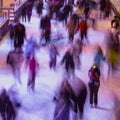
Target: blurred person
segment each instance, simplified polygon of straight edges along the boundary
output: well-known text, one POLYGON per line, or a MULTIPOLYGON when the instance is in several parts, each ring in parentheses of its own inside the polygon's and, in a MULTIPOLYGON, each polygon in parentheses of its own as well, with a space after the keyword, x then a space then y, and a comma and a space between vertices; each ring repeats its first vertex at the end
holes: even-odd
POLYGON ((119 34, 120 34, 120 18, 118 16, 114 16, 114 17, 111 21, 111 29, 115 31, 119 34))
POLYGON ((112 28, 112 29, 108 31, 108 35, 106 39, 107 41, 106 46, 107 44, 107 51, 106 49, 107 53, 108 69, 108 79, 110 75, 110 72, 114 73, 117 69, 119 60, 119 52, 120 50, 119 45, 120 45, 119 41, 119 37, 117 31, 116 33, 116 29, 112 28))
POLYGON ((17 49, 17 48, 22 49, 23 44, 24 46, 24 41, 26 38, 26 30, 24 25, 18 21, 16 21, 16 25, 14 27, 15 32, 14 37, 14 48, 17 49))
POLYGON ((8 53, 7 58, 7 65, 8 63, 11 67, 13 72, 14 77, 17 79, 20 84, 21 84, 21 70, 24 59, 24 55, 23 51, 20 51, 19 49, 16 49, 12 50, 8 53))
POLYGON ((51 18, 53 18, 53 10, 54 8, 52 0, 48 0, 47 2, 48 8, 49 13, 51 18))
POLYGON ((10 39, 12 40, 14 37, 14 31, 15 33, 14 29, 15 23, 13 22, 12 21, 9 25, 9 31, 10 39))
POLYGON ((49 13, 47 13, 47 14, 41 17, 40 24, 41 33, 41 37, 40 40, 41 38, 40 42, 41 44, 42 39, 45 38, 45 42, 47 42, 44 44, 50 43, 51 36, 50 38, 51 32, 51 19, 49 13))
POLYGON ((22 9, 22 22, 26 22, 26 17, 27 13, 26 15, 27 6, 25 4, 22 9))
POLYGON ((73 76, 74 74, 75 68, 75 64, 73 58, 73 48, 71 45, 65 53, 62 59, 61 64, 61 65, 64 64, 65 68, 65 72, 66 72, 68 77, 70 78, 72 74, 73 76))
POLYGON ((82 17, 83 11, 82 7, 79 5, 78 4, 75 8, 75 10, 73 11, 79 18, 80 19, 82 17))
POLYGON ((19 93, 18 90, 15 85, 12 85, 7 91, 7 93, 12 103, 15 113, 15 116, 16 118, 19 113, 19 111, 22 106, 22 98, 19 93))
POLYGON ((101 76, 100 70, 96 63, 95 62, 89 70, 88 73, 89 79, 88 83, 90 95, 89 102, 92 108, 93 106, 94 104, 94 107, 97 107, 98 103, 98 93, 100 85, 100 74, 101 76))
POLYGON ((0 111, 2 119, 2 120, 6 120, 6 109, 8 96, 6 92, 6 89, 3 89, 0 96, 0 111))
POLYGON ((75 114, 72 114, 73 120, 80 119, 84 118, 83 117, 84 109, 84 105, 86 100, 87 94, 87 90, 86 86, 83 81, 76 76, 71 79, 65 78, 64 77, 62 82, 59 89, 58 87, 55 95, 54 98, 54 99, 56 102, 56 104, 54 116, 54 120, 69 120, 70 118, 70 112, 71 114, 70 110, 71 111, 75 114), (76 115, 79 114, 79 116, 76 115))
POLYGON ((112 6, 110 0, 104 0, 106 1, 105 14, 105 18, 109 18, 111 14, 112 6))
POLYGON ((89 3, 85 3, 85 5, 83 9, 84 9, 85 18, 86 22, 88 18, 89 9, 90 11, 89 3))
POLYGON ((76 24, 77 24, 73 15, 72 15, 69 20, 67 24, 66 23, 66 27, 68 31, 69 37, 69 41, 72 42, 73 42, 73 40, 75 32, 76 24))
POLYGON ((9 27, 9 34, 11 42, 11 47, 15 46, 14 45, 14 38, 15 32, 14 25, 15 27, 15 22, 10 22, 9 27))
POLYGON ((113 98, 114 106, 112 112, 116 113, 115 114, 115 120, 119 120, 120 118, 120 113, 119 115, 120 111, 120 106, 119 108, 120 101, 119 96, 118 96, 114 94, 112 97, 113 98))
POLYGON ((8 96, 8 98, 6 108, 6 120, 15 120, 16 118, 16 113, 12 102, 8 96))
POLYGON ((107 5, 106 0, 100 0, 99 5, 100 3, 100 19, 104 19, 105 17, 105 13, 106 3, 107 5))
POLYGON ((111 21, 111 28, 119 29, 120 27, 120 18, 118 16, 114 16, 114 17, 111 21))
POLYGON ((100 69, 102 67, 101 65, 101 62, 105 60, 105 57, 102 50, 101 46, 98 45, 97 48, 94 58, 94 61, 100 69))
POLYGON ((71 116, 73 116, 73 120, 83 119, 84 117, 84 110, 85 104, 87 97, 88 92, 87 94, 87 88, 83 80, 80 78, 75 74, 71 79, 68 79, 68 81, 71 87, 74 92, 74 95, 76 96, 72 96, 72 102, 74 114, 71 116))
POLYGON ((32 13, 33 3, 31 1, 27 1, 26 9, 26 13, 28 22, 32 21, 31 20, 32 13))
POLYGON ((30 57, 35 51, 35 50, 39 48, 38 43, 37 45, 36 39, 35 39, 31 36, 27 41, 26 45, 25 46, 25 52, 26 62, 26 66, 28 62, 30 58, 30 57))
POLYGON ((55 13, 55 17, 57 17, 58 13, 60 10, 60 9, 64 4, 64 0, 54 0, 52 1, 53 9, 53 13, 55 13))
POLYGON ((52 67, 55 71, 56 67, 57 57, 59 54, 59 53, 56 46, 53 44, 51 44, 50 47, 49 51, 49 55, 50 59, 49 64, 50 69, 52 69, 52 67))
POLYGON ((28 76, 28 80, 27 87, 32 89, 33 93, 35 90, 35 85, 36 75, 38 71, 40 66, 39 67, 39 63, 38 63, 36 58, 35 57, 35 53, 33 52, 30 57, 29 61, 28 62, 28 72, 29 72, 28 76))
POLYGON ((64 6, 63 4, 62 10, 61 8, 57 15, 57 19, 60 21, 66 22, 64 23, 67 24, 67 20, 69 16, 70 13, 72 13, 72 6, 68 5, 70 4, 65 4, 64 6))
POLYGON ((15 120, 16 116, 14 108, 12 102, 7 94, 7 93, 6 89, 3 89, 1 94, 0 97, 0 111, 2 119, 3 120, 15 120))
MULTIPOLYGON (((70 104, 72 104, 71 101, 71 97, 74 96, 74 92, 73 91, 70 85, 69 84, 67 79, 64 79, 62 83, 61 82, 60 90, 56 92, 58 92, 58 93, 54 98, 55 101, 56 99, 56 105, 54 115, 54 120, 70 120, 70 110, 72 105, 70 104)), ((76 97, 72 97, 74 98, 76 97)))
POLYGON ((97 8, 95 6, 93 9, 92 7, 89 11, 89 20, 90 18, 92 28, 95 29, 97 17, 98 15, 97 8))
POLYGON ((77 14, 75 13, 74 12, 71 16, 75 21, 76 25, 79 23, 79 18, 77 14))
POLYGON ((82 17, 76 28, 76 32, 79 31, 80 33, 80 37, 83 44, 85 44, 83 40, 86 39, 87 43, 88 43, 87 37, 87 33, 88 27, 87 23, 82 17))
POLYGON ((80 39, 78 38, 77 38, 73 40, 73 57, 75 65, 75 67, 79 69, 81 65, 80 54, 81 56, 83 45, 80 39))
MULTIPOLYGON (((96 63, 100 70, 101 71, 103 71, 103 62, 106 62, 106 57, 103 53, 101 46, 98 45, 96 51, 95 55, 94 56, 93 62, 96 63)), ((101 72, 101 79, 104 80, 103 72, 101 72)))
POLYGON ((39 0, 37 3, 36 9, 37 13, 39 16, 40 17, 42 15, 43 3, 44 5, 43 0, 39 0))

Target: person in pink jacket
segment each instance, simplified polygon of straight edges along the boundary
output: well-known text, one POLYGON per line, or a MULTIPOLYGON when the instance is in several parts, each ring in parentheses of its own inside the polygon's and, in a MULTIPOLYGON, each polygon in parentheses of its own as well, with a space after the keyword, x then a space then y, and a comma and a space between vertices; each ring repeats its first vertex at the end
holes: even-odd
POLYGON ((38 67, 39 69, 39 65, 35 57, 35 53, 33 53, 30 58, 28 62, 28 65, 29 73, 27 86, 30 87, 34 92, 35 86, 35 82, 37 70, 38 67))

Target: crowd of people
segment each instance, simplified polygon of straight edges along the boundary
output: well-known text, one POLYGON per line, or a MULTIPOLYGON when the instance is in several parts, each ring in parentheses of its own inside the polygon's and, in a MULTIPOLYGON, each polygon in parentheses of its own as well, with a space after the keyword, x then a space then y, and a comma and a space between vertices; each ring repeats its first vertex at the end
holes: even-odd
MULTIPOLYGON (((106 54, 103 53, 102 46, 96 45, 96 52, 94 58, 93 63, 88 71, 88 75, 89 79, 87 85, 84 81, 77 77, 75 70, 81 68, 81 59, 80 57, 83 50, 83 47, 89 44, 89 41, 87 31, 90 26, 93 30, 97 29, 96 25, 96 21, 100 19, 104 19, 108 17, 112 14, 112 9, 110 5, 110 0, 101 0, 98 3, 92 0, 77 0, 77 3, 73 0, 68 0, 67 2, 64 0, 50 0, 46 1, 40 0, 28 0, 27 5, 23 6, 22 13, 22 24, 19 20, 12 23, 10 23, 10 34, 11 44, 12 48, 8 54, 6 63, 11 66, 14 76, 18 83, 22 84, 21 79, 21 70, 23 65, 25 65, 25 69, 28 70, 28 80, 27 85, 28 89, 30 88, 34 93, 35 89, 35 84, 37 71, 41 70, 40 63, 36 57, 36 51, 42 47, 41 41, 45 40, 45 48, 47 45, 48 51, 49 56, 48 67, 56 71, 58 62, 56 57, 60 56, 60 52, 55 44, 51 42, 52 40, 52 30, 51 20, 54 19, 59 22, 62 22, 66 28, 68 35, 68 49, 64 53, 61 60, 60 65, 64 72, 64 76, 57 95, 56 94, 53 98, 56 104, 54 116, 54 120, 70 120, 70 109, 75 113, 74 120, 77 120, 77 113, 82 120, 84 112, 84 105, 86 101, 86 98, 89 92, 89 104, 90 104, 91 108, 98 106, 98 96, 102 71, 102 62, 107 62, 109 67, 108 72, 108 77, 118 69, 119 61, 119 40, 120 18, 115 15, 111 21, 111 28, 107 31, 106 40, 106 54), (30 23, 32 15, 32 10, 35 8, 37 14, 40 21, 39 25, 40 32, 40 36, 38 43, 35 38, 32 37, 28 38, 26 32, 26 28, 23 23, 28 21, 30 23), (79 86, 72 86, 69 81, 73 81, 76 80, 79 86), (43 14, 43 10, 47 10, 46 14, 43 14), (74 90, 74 87, 78 87, 77 91, 74 90), (75 38, 75 36, 77 33, 79 37, 75 38), (87 87, 90 89, 87 93, 87 87), (47 4, 47 7, 44 5, 47 4), (100 11, 100 13, 96 11, 100 11)), ((2 115, 3 120, 15 120, 15 112, 13 104, 9 97, 4 89, 4 96, 2 92, 0 99, 0 106, 4 105, 4 106, 0 107, 1 117, 2 115), (7 109, 5 106, 9 107, 9 110, 11 108, 13 112, 7 112, 7 109), (5 101, 4 99, 5 104, 2 103, 5 95, 6 95, 5 101), (2 111, 2 107, 4 109, 6 108, 6 110, 2 111)), ((20 104, 17 106, 21 106, 20 104)))

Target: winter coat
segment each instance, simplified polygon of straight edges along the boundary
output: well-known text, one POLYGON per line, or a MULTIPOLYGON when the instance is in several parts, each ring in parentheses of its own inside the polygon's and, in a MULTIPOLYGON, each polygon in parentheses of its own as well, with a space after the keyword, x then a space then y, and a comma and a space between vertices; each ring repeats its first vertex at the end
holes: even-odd
POLYGON ((67 24, 66 26, 68 30, 68 33, 74 35, 75 30, 76 26, 75 20, 71 18, 67 24))
POLYGON ((33 76, 36 74, 37 69, 39 66, 39 65, 36 60, 34 56, 30 58, 29 63, 29 71, 32 77, 33 76))
POLYGON ((88 26, 86 21, 84 20, 80 21, 80 22, 77 26, 77 30, 80 30, 80 33, 85 33, 87 30, 88 26))
POLYGON ((100 71, 98 67, 96 65, 95 69, 94 66, 92 66, 88 73, 88 75, 90 79, 90 81, 99 83, 100 82, 100 78, 99 80, 101 73, 100 75, 100 71))

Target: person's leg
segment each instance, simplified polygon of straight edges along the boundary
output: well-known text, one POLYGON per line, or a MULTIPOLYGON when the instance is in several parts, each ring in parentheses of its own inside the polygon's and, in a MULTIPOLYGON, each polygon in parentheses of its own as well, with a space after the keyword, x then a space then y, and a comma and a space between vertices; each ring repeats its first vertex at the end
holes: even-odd
POLYGON ((84 33, 80 33, 82 43, 83 43, 84 33))
POLYGON ((91 107, 93 107, 93 93, 94 89, 91 85, 91 83, 89 83, 89 87, 90 95, 89 104, 90 102, 91 107))
POLYGON ((52 66, 52 60, 50 60, 49 63, 49 67, 51 70, 52 66))
POLYGON ((99 87, 97 85, 94 90, 94 103, 95 107, 97 107, 98 101, 98 91, 99 87))
POLYGON ((34 74, 32 77, 31 89, 34 91, 35 89, 35 79, 36 75, 34 74))
POLYGON ((54 58, 53 63, 53 68, 56 69, 56 58, 54 58))
POLYGON ((24 17, 26 23, 26 14, 24 17))
POLYGON ((45 37, 46 43, 49 43, 50 41, 50 32, 51 31, 47 30, 45 32, 45 37))

